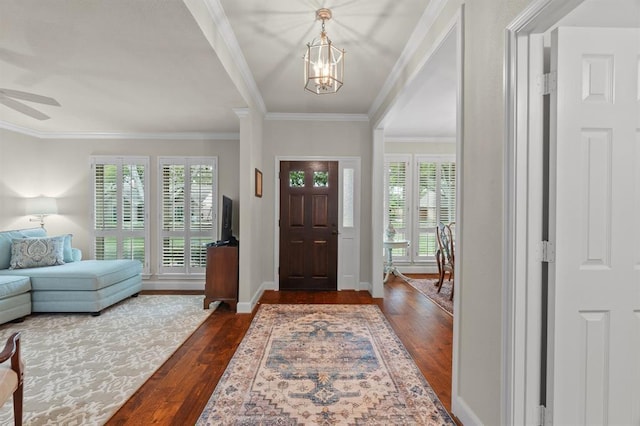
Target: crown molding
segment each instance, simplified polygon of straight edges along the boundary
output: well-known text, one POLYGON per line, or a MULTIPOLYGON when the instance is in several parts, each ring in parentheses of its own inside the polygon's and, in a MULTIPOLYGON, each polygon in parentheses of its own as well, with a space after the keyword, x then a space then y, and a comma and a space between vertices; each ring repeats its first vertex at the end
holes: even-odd
POLYGON ((228 53, 238 70, 249 94, 252 99, 255 106, 260 110, 262 114, 266 113, 266 105, 249 66, 243 54, 234 32, 219 0, 204 0, 211 17, 215 24, 219 33, 228 49, 228 53))
POLYGON ((41 139, 141 139, 164 140, 239 140, 239 133, 194 132, 163 132, 149 133, 127 132, 44 132, 31 129, 0 121, 0 128, 12 131, 41 139))
POLYGON ((365 114, 351 114, 329 113, 267 113, 265 116, 265 120, 270 121, 323 121, 346 122, 369 122, 369 116, 365 114))
POLYGON ((248 108, 242 107, 244 108, 233 108, 233 112, 237 115, 238 118, 241 118, 248 117, 250 112, 248 108))
POLYGON ((432 26, 448 0, 431 0, 421 17, 397 61, 391 71, 389 75, 367 113, 371 119, 381 106, 383 102, 399 79, 404 74, 405 68, 432 26))

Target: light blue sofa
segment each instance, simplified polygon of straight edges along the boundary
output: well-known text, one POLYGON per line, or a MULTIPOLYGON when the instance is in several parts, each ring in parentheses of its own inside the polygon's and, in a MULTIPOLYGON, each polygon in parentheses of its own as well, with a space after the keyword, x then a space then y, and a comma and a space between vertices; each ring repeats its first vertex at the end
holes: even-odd
POLYGON ((29 277, 21 276, 15 276, 8 275, 4 276, 0 276, 0 325, 9 321, 23 318, 32 313, 31 302, 31 293, 30 295, 31 286, 29 277))
POLYGON ((105 308, 130 296, 137 296, 142 286, 141 272, 142 268, 141 263, 135 260, 81 260, 81 251, 71 248, 71 235, 64 239, 64 263, 53 266, 34 267, 22 269, 10 269, 12 240, 17 239, 47 237, 46 232, 42 227, 22 230, 0 232, 0 323, 12 320, 27 315, 31 312, 88 312, 97 315, 105 308), (28 298, 31 311, 25 310, 28 298), (22 278, 27 277, 30 283, 26 284, 22 278))

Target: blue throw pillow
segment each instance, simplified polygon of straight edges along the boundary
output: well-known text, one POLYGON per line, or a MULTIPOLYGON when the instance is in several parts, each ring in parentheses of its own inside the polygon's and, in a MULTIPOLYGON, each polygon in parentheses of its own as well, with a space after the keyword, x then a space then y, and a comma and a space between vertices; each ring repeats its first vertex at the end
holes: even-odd
POLYGON ((63 254, 65 264, 66 263, 75 261, 74 260, 72 249, 72 234, 66 234, 61 236, 64 237, 63 250, 63 254))
POLYGON ((64 244, 65 236, 59 236, 55 237, 31 238, 12 239, 10 269, 18 269, 60 265, 64 264, 64 244))

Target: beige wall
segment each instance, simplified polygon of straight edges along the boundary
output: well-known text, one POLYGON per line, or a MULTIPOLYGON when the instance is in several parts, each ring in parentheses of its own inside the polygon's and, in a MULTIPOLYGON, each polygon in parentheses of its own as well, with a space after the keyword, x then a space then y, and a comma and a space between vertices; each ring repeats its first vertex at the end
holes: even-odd
POLYGON ((265 184, 263 199, 263 219, 261 224, 263 233, 264 249, 262 260, 262 270, 265 281, 270 282, 274 281, 274 262, 277 255, 274 251, 274 226, 276 210, 275 201, 275 189, 276 157, 282 156, 303 157, 361 157, 361 195, 360 236, 360 282, 371 282, 370 230, 371 226, 370 203, 371 149, 372 137, 369 122, 287 121, 264 121, 263 152, 263 176, 265 184))
MULTIPOLYGON (((133 155, 150 157, 151 210, 150 220, 152 260, 157 250, 157 215, 154 211, 158 201, 154 188, 158 188, 157 177, 157 156, 218 156, 219 198, 224 194, 237 201, 238 195, 237 169, 238 165, 238 141, 154 140, 106 140, 102 139, 68 140, 40 139, 0 129, 0 230, 37 226, 24 213, 24 198, 36 196, 41 194, 58 198, 59 214, 45 219, 49 234, 72 233, 74 246, 79 247, 88 257, 90 250, 91 210, 91 180, 90 159, 91 155, 133 155)), ((237 208, 234 214, 234 230, 238 223, 237 208)), ((158 266, 151 263, 151 271, 155 271, 158 266)))
POLYGON ((503 77, 505 28, 527 4, 527 0, 475 0, 465 5, 464 129, 462 205, 464 209, 464 223, 461 229, 462 249, 460 253, 462 281, 461 285, 460 347, 459 394, 484 424, 500 424, 501 363, 503 362, 501 348, 502 326, 502 293, 504 201, 504 176, 503 155, 505 147, 503 77))
MULTIPOLYGON (((477 0, 471 1, 449 0, 431 29, 427 34, 403 73, 402 77, 374 115, 374 125, 379 125, 408 80, 419 68, 424 59, 444 35, 460 7, 464 2, 464 43, 463 136, 461 174, 461 199, 462 213, 459 223, 460 250, 457 257, 460 268, 456 286, 461 308, 457 316, 459 327, 457 339, 459 349, 457 395, 453 395, 454 403, 466 411, 471 422, 498 425, 501 419, 502 360, 502 294, 504 199, 503 153, 505 149, 503 79, 505 27, 527 6, 528 0, 477 0)), ((387 144, 384 152, 392 152, 393 144, 387 144)))
POLYGON ((238 178, 240 194, 239 261, 239 281, 238 312, 245 313, 250 313, 261 294, 261 288, 265 280, 263 276, 261 267, 264 254, 269 252, 269 247, 265 248, 262 212, 265 205, 262 198, 255 196, 255 169, 262 169, 262 150, 263 132, 262 128, 263 118, 262 114, 253 108, 248 108, 237 111, 240 121, 240 161, 238 171, 238 178))

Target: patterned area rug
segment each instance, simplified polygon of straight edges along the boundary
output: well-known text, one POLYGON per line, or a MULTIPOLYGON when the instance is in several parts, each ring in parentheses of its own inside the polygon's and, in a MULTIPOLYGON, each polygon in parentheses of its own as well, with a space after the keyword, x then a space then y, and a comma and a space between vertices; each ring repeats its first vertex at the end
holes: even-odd
MULTIPOLYGON (((100 425, 105 423, 117 410, 173 353, 213 311, 202 309, 203 296, 179 295, 141 295, 136 298, 130 298, 104 311, 97 318, 87 314, 34 314, 21 323, 0 325, 0 335, 3 341, 14 331, 22 330, 22 353, 25 364, 24 425, 100 425)), ((10 399, 0 410, 0 425, 13 424, 12 403, 10 399)))
POLYGON ((408 279, 406 282, 415 288, 421 293, 423 294, 448 313, 453 316, 453 301, 449 299, 452 291, 453 281, 449 281, 445 280, 442 286, 440 293, 437 293, 436 283, 439 281, 436 279, 408 279))
POLYGON ((198 425, 242 424, 283 425, 318 424, 323 425, 453 425, 454 423, 377 306, 373 305, 262 305, 233 357, 198 421, 198 425))

